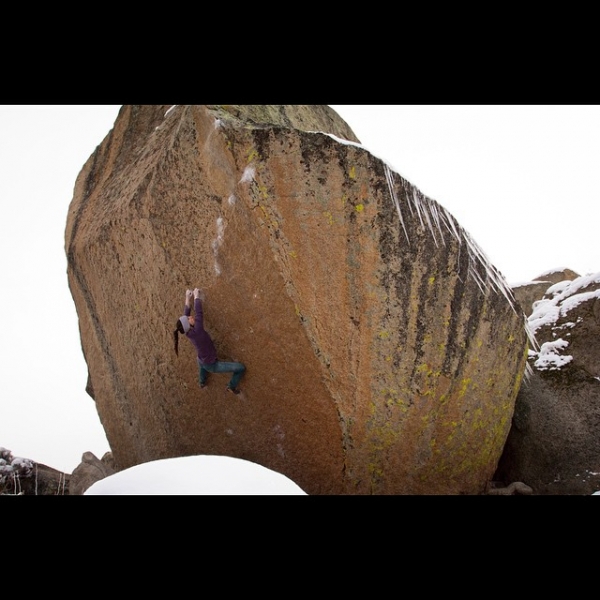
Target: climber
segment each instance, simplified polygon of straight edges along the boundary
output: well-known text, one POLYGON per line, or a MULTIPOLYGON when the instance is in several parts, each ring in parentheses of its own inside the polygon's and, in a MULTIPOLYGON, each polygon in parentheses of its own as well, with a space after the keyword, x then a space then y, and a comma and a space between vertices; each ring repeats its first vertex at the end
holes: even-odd
POLYGON ((179 334, 184 334, 195 347, 197 354, 197 360, 199 371, 199 383, 201 388, 206 387, 209 373, 233 373, 226 390, 236 395, 241 394, 238 385, 246 369, 242 363, 236 362, 219 361, 214 343, 209 334, 204 328, 201 291, 197 288, 192 291, 188 289, 185 294, 185 300, 184 315, 179 318, 174 333, 174 348, 178 356, 178 350, 179 334), (193 295, 194 301, 194 308, 195 316, 191 316, 191 300, 193 295))

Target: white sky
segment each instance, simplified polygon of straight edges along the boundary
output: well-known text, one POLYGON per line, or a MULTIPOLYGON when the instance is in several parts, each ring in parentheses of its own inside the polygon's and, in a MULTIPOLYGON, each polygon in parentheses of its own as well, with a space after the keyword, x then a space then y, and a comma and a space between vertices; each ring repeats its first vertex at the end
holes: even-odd
MULTIPOLYGON (((478 106, 332 105, 369 151, 388 162, 401 175, 452 213, 511 284, 525 282, 547 271, 567 267, 583 275, 600 271, 600 245, 596 240, 600 211, 600 106, 478 106)), ((0 351, 0 445, 18 455, 70 473, 79 463, 83 452, 90 451, 100 458, 109 448, 93 402, 85 392, 87 370, 81 351, 76 311, 67 285, 64 231, 75 180, 88 157, 111 129, 120 107, 115 105, 39 106, 0 106, 0 280, 4 284, 0 302, 2 332, 0 351)))

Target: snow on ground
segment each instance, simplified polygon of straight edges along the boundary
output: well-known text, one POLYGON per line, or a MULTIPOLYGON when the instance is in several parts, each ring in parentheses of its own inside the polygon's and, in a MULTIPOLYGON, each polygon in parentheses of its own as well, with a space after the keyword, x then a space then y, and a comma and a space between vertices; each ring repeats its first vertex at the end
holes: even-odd
POLYGON ((298 485, 285 476, 255 463, 241 459, 224 456, 201 455, 159 460, 137 465, 100 480, 87 489, 84 495, 307 495, 298 485))

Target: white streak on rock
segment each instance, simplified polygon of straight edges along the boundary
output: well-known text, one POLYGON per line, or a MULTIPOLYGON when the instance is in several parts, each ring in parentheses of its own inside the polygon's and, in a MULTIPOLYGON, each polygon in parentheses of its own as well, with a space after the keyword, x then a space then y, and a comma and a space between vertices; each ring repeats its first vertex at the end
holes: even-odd
POLYGON ((169 115, 178 105, 172 105, 165 113, 164 118, 168 117, 169 115))
POLYGON ((218 260, 218 251, 224 240, 224 226, 222 217, 218 217, 216 223, 217 234, 216 238, 212 241, 212 246, 214 257, 214 268, 217 275, 221 275, 221 269, 218 260))
POLYGON ((240 181, 240 183, 245 183, 253 181, 255 174, 256 170, 255 170, 254 166, 250 165, 245 168, 244 172, 240 181))

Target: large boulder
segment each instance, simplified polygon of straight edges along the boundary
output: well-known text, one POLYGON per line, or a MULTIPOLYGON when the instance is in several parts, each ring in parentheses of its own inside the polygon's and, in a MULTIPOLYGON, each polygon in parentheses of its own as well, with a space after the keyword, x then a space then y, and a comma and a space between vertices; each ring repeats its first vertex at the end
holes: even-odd
POLYGON ((79 173, 67 219, 66 244, 69 283, 79 317, 82 347, 89 371, 88 392, 93 396, 115 460, 123 468, 163 458, 205 454, 230 456, 252 461, 288 476, 309 494, 480 494, 493 476, 508 433, 529 347, 524 315, 506 282, 455 218, 363 147, 343 120, 327 106, 237 106, 123 106, 111 131, 79 173), (242 361, 247 367, 240 398, 224 393, 227 376, 213 375, 208 389, 199 389, 195 354, 185 339, 176 357, 171 335, 183 308, 185 288, 201 287, 205 295, 205 321, 222 359, 242 361))
POLYGON ((532 374, 523 384, 518 394, 512 426, 494 479, 506 482, 518 480, 530 485, 536 494, 592 494, 600 488, 600 273, 577 277, 572 271, 567 279, 557 278, 533 304, 533 311, 529 317, 529 326, 537 341, 537 346, 529 351, 529 365, 532 374))

